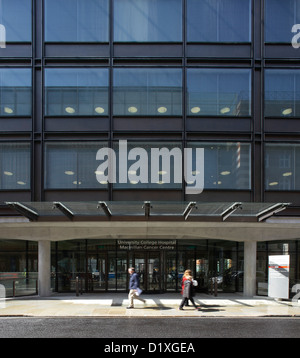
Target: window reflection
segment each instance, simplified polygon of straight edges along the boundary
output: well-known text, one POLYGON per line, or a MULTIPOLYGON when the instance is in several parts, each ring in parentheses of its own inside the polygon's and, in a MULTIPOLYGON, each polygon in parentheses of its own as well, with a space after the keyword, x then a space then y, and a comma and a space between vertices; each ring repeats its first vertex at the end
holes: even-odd
POLYGON ((250 34, 251 2, 247 0, 187 0, 187 40, 191 42, 249 42, 251 38, 250 34))
POLYGON ((125 41, 130 42, 167 42, 182 41, 182 0, 114 0, 114 41, 121 42, 125 41))
POLYGON ((265 70, 265 116, 284 117, 300 117, 300 74, 299 70, 265 70))
POLYGON ((105 189, 107 183, 99 183, 96 178, 96 171, 99 163, 96 160, 96 154, 99 149, 103 147, 107 147, 107 143, 101 142, 93 142, 85 143, 71 142, 69 143, 47 143, 45 151, 45 187, 49 189, 77 189, 92 188, 105 189))
POLYGON ((130 69, 114 69, 114 80, 113 99, 114 103, 113 107, 114 115, 120 115, 124 116, 135 115, 150 115, 155 116, 168 115, 182 115, 182 73, 180 69, 130 69))
POLYGON ((30 161, 30 145, 26 143, 2 143, 0 146, 0 190, 9 189, 30 189, 30 172, 31 168, 30 161))
POLYGON ((265 42, 290 43, 292 39, 293 35, 291 31, 293 25, 300 23, 300 0, 265 0, 265 42))
POLYGON ((194 116, 205 116, 209 115, 216 116, 249 116, 251 113, 251 91, 250 70, 232 69, 188 69, 187 74, 187 98, 188 114, 194 116))
MULTIPOLYGON (((204 148, 204 189, 218 189, 247 190, 251 189, 251 163, 250 144, 238 142, 232 143, 222 143, 212 142, 208 143, 200 142, 189 142, 187 146, 190 148, 204 148)), ((193 168, 197 166, 193 164, 193 168)))
POLYGON ((69 69, 45 69, 45 114, 51 116, 66 116, 70 115, 74 116, 85 115, 95 116, 108 115, 108 69, 88 69, 84 68, 78 69, 69 69))
POLYGON ((32 94, 31 85, 31 69, 20 69, 0 69, 0 116, 31 116, 31 98, 32 94))
POLYGON ((45 40, 51 42, 55 41, 72 42, 107 42, 109 37, 108 34, 108 11, 109 5, 108 0, 89 0, 87 5, 87 0, 45 0, 45 40))
POLYGON ((5 26, 6 34, 6 42, 31 42, 31 0, 0 0, 0 23, 5 26))
POLYGON ((300 190, 300 179, 299 181, 300 173, 300 144, 287 144, 271 143, 266 145, 265 168, 265 190, 300 190))

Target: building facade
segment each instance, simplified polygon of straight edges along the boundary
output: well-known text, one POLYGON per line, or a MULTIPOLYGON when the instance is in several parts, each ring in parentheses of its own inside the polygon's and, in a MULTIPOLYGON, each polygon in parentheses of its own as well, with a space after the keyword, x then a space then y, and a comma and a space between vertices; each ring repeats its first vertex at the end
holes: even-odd
POLYGON ((144 291, 179 291, 182 272, 189 267, 199 282, 198 291, 208 292, 214 276, 220 292, 242 292, 246 295, 267 295, 268 273, 268 256, 290 254, 289 297, 293 297, 300 282, 300 113, 298 108, 300 81, 298 31, 300 0, 0 0, 1 43, 0 55, 0 281, 9 295, 37 292, 47 296, 51 291, 64 292, 75 291, 77 276, 84 292, 125 291, 128 283, 127 268, 134 265, 139 272, 144 291), (191 154, 187 165, 185 153, 191 154))

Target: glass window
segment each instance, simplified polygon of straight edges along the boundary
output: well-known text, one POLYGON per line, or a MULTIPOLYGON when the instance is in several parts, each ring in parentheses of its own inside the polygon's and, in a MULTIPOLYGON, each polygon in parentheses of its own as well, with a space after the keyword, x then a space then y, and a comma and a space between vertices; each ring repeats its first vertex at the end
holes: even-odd
POLYGON ((101 142, 72 142, 68 143, 47 143, 45 150, 45 187, 48 189, 97 189, 106 188, 106 182, 99 183, 96 178, 96 173, 98 165, 96 158, 97 151, 103 147, 107 147, 107 143, 101 142))
POLYGON ((188 115, 197 116, 205 116, 209 115, 214 116, 247 116, 251 115, 251 71, 242 69, 187 69, 187 107, 188 115))
POLYGON ((251 189, 251 148, 250 144, 237 142, 219 143, 213 142, 209 143, 199 142, 189 142, 187 147, 192 148, 204 148, 204 190, 209 189, 220 189, 243 190, 247 190, 251 189))
POLYGON ((300 70, 277 70, 271 69, 269 70, 265 70, 265 116, 284 117, 300 117, 300 70))
POLYGON ((174 42, 182 41, 182 0, 114 0, 114 41, 118 42, 174 42))
POLYGON ((108 42, 109 38, 108 29, 109 7, 108 0, 45 0, 45 41, 54 42, 108 42))
POLYGON ((270 143, 266 144, 265 151, 266 149, 265 158, 265 190, 300 190, 300 144, 290 144, 270 143))
POLYGON ((30 175, 31 167, 30 162, 31 153, 30 148, 30 144, 26 143, 0 143, 0 189, 3 190, 26 189, 30 189, 30 175))
POLYGON ((0 0, 0 24, 4 26, 5 30, 5 34, 6 42, 31 42, 31 21, 31 0, 0 0))
POLYGON ((30 116, 32 106, 31 69, 2 68, 0 71, 0 116, 30 116))
POLYGON ((251 0, 187 0, 187 41, 192 42, 250 42, 251 40, 250 20, 251 14, 251 0))
POLYGON ((182 73, 181 69, 169 69, 165 68, 155 69, 120 68, 114 70, 113 91, 113 111, 114 115, 133 116, 147 115, 158 116, 182 115, 182 73))
POLYGON ((78 116, 82 115, 97 116, 108 115, 108 70, 101 68, 80 68, 82 69, 74 68, 62 69, 45 69, 45 114, 51 116, 78 116))
POLYGON ((265 0, 265 41, 268 42, 287 43, 291 43, 292 37, 294 36, 291 31, 294 24, 300 24, 300 0, 265 0))
POLYGON ((139 189, 145 189, 149 188, 158 189, 180 189, 182 186, 182 146, 180 142, 149 142, 147 143, 122 141, 122 143, 115 144, 114 149, 116 156, 116 164, 115 168, 116 178, 114 188, 139 189))

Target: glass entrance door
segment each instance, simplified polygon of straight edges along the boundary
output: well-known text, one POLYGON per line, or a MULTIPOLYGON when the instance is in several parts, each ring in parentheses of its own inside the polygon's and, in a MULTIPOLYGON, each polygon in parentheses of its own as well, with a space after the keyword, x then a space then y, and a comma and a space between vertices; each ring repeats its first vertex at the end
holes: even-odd
POLYGON ((160 252, 134 252, 134 266, 136 271, 139 275, 140 279, 140 288, 144 291, 161 291, 160 269, 161 265, 160 264, 160 252))

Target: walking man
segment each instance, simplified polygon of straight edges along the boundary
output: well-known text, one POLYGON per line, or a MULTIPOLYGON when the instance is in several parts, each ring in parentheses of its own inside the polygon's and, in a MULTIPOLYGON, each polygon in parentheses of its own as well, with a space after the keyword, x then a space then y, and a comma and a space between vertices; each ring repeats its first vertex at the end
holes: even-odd
POLYGON ((129 275, 130 273, 129 290, 129 296, 128 294, 129 306, 126 308, 129 309, 134 308, 133 300, 136 299, 137 299, 143 302, 144 303, 146 303, 147 302, 143 299, 139 297, 139 295, 141 292, 140 288, 139 287, 139 277, 134 268, 132 267, 128 269, 129 275))

